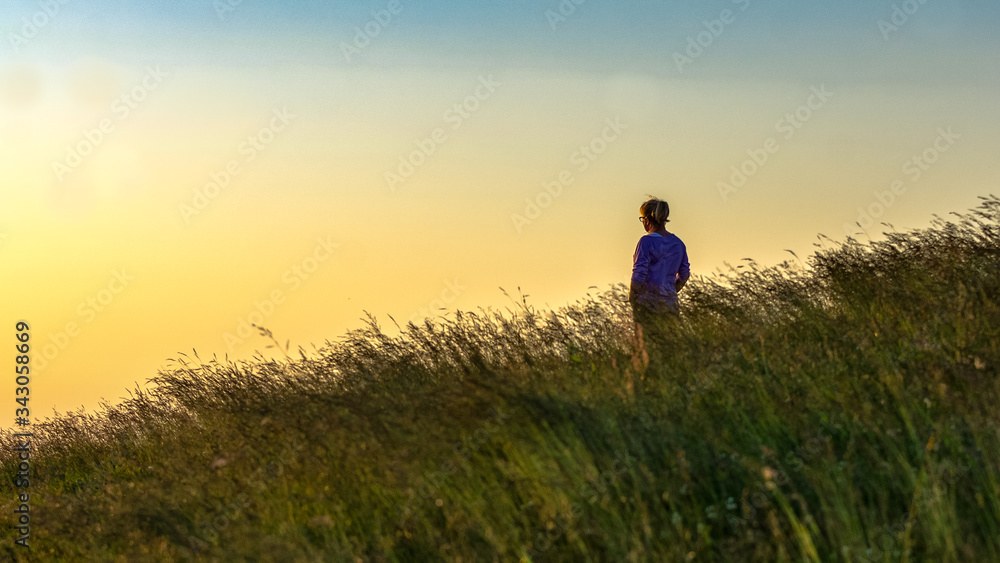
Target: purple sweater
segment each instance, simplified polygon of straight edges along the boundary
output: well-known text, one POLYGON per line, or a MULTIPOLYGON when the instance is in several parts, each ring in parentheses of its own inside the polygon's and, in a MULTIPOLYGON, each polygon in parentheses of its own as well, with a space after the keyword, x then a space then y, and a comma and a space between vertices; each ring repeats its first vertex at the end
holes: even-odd
POLYGON ((650 233, 641 237, 634 253, 634 263, 630 291, 630 300, 646 306, 654 306, 658 304, 675 304, 677 299, 675 283, 687 281, 690 276, 690 267, 684 243, 674 234, 664 236, 654 233, 650 233))

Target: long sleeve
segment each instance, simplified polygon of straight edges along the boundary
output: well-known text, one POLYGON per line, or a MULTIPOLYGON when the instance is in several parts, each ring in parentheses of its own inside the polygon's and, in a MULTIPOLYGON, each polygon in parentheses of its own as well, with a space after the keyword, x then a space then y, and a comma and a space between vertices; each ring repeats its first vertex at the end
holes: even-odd
POLYGON ((634 262, 630 288, 630 300, 634 300, 638 294, 644 291, 649 275, 649 268, 651 260, 650 253, 650 246, 642 243, 648 239, 642 238, 638 243, 633 258, 634 262))
POLYGON ((690 277, 690 266, 687 253, 685 247, 682 257, 677 276, 677 283, 683 285, 690 277))

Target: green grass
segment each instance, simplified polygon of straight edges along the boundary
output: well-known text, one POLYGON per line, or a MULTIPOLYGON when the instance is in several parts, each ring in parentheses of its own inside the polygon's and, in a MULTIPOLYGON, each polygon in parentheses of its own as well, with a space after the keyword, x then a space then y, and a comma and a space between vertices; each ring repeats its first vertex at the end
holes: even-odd
MULTIPOLYGON (((683 292, 682 316, 665 322, 670 352, 634 373, 631 319, 623 285, 593 294, 559 311, 538 311, 522 300, 510 311, 459 312, 388 336, 372 321, 366 326, 299 358, 233 363, 182 357, 157 376, 151 389, 93 415, 63 415, 34 428, 31 558, 8 537, 2 551, 13 560, 228 561, 1000 561, 1000 275, 1000 200, 992 196, 971 212, 918 231, 888 234, 884 242, 828 244, 808 260, 764 268, 750 262, 723 276, 693 281, 683 292)), ((12 435, 2 435, 3 474, 14 475, 12 435)), ((5 480, 0 497, 6 515, 14 510, 13 480, 5 480)))

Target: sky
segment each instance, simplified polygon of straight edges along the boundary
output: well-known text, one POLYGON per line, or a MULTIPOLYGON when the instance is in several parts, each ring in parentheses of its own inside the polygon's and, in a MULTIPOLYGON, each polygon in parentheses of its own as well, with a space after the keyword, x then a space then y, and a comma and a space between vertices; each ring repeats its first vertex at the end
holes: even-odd
MULTIPOLYGON (((318 346, 362 325, 366 311, 386 327, 452 311, 511 305, 501 288, 542 308, 557 308, 630 278, 632 254, 641 234, 637 208, 650 194, 668 200, 672 211, 669 229, 685 241, 694 276, 711 276, 748 257, 768 266, 814 252, 822 234, 835 240, 878 238, 883 230, 927 227, 934 216, 967 210, 997 189, 996 149, 1000 148, 1000 4, 992 0, 818 1, 705 0, 695 1, 520 0, 448 2, 427 0, 319 1, 190 0, 158 1, 3 0, 0 9, 0 321, 13 349, 18 321, 30 326, 32 418, 117 402, 183 353, 248 360, 270 343, 249 328, 260 323, 293 348, 318 346)), ((5 351, 0 362, 16 367, 15 351, 5 351)))

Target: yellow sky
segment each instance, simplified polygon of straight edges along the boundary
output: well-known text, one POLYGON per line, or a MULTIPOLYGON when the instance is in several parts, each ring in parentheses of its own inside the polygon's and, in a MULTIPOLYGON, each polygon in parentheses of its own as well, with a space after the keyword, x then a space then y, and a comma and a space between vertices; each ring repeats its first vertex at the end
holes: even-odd
POLYGON ((383 321, 419 318, 439 306, 468 309, 509 304, 498 288, 514 293, 519 285, 535 304, 558 307, 584 295, 589 287, 627 281, 635 242, 642 233, 636 209, 648 193, 669 199, 675 220, 668 226, 686 241, 694 275, 702 275, 747 256, 769 265, 788 257, 785 248, 807 256, 819 232, 843 239, 843 230, 898 180, 906 187, 877 215, 901 228, 926 225, 932 214, 966 209, 995 188, 995 157, 1000 129, 992 91, 948 85, 808 80, 684 79, 632 72, 555 72, 550 69, 386 68, 291 65, 269 69, 122 64, 91 57, 66 64, 0 63, 5 95, 0 105, 0 163, 4 172, 0 249, 3 323, 30 322, 35 345, 34 416, 96 405, 102 397, 115 401, 182 351, 247 359, 269 342, 241 332, 241 323, 262 320, 281 340, 308 347, 360 326, 364 309, 383 321), (918 180, 904 171, 912 157, 926 157, 936 142, 940 151, 918 180), (733 167, 752 172, 740 188, 720 194, 719 182, 732 183, 733 167), (67 145, 82 153, 78 167, 67 153, 67 145), (788 113, 802 121, 789 130, 788 113))

